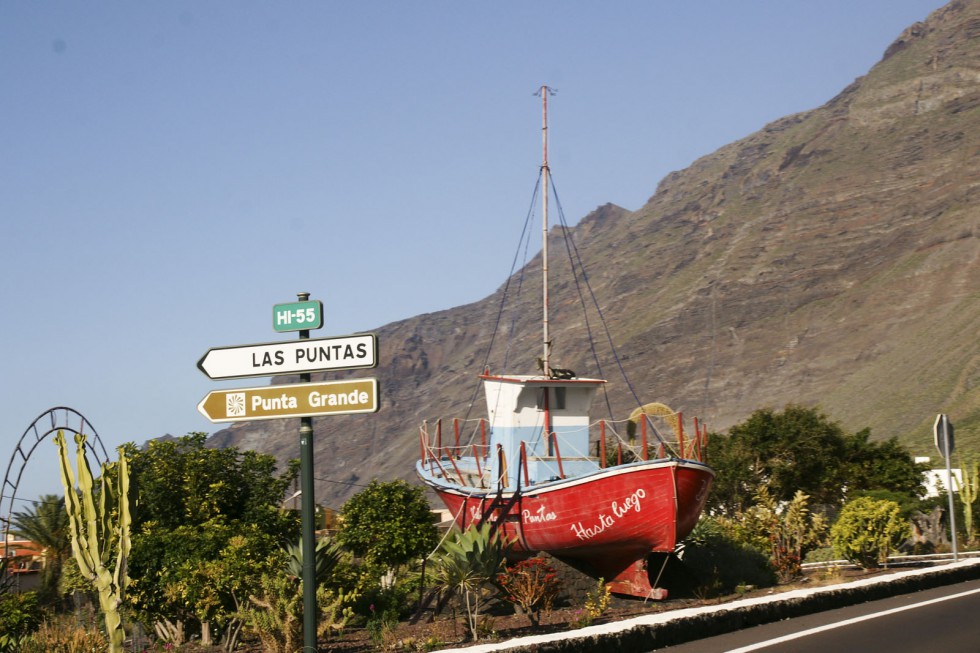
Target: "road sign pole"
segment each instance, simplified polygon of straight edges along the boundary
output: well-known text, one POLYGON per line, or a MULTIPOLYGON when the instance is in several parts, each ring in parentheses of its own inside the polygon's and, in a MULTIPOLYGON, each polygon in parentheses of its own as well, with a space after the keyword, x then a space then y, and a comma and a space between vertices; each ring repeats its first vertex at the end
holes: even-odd
MULTIPOLYGON (((304 651, 317 652, 317 617, 315 555, 316 551, 315 532, 315 501, 313 471, 313 437, 312 416, 301 417, 300 435, 301 475, 301 519, 303 554, 303 596, 304 616, 303 621, 304 651)), ((306 383, 311 381, 311 373, 301 373, 300 381, 306 383)), ((309 339, 310 334, 309 330, 300 330, 299 340, 309 339)), ((297 293, 299 302, 309 301, 309 293, 297 293)))
POLYGON ((955 509, 953 494, 953 480, 951 465, 951 457, 955 448, 953 425, 949 422, 948 415, 940 413, 935 420, 933 431, 935 445, 945 460, 947 474, 946 478, 949 507, 949 518, 951 539, 954 557, 954 561, 958 561, 958 548, 956 528, 955 509))
POLYGON ((958 562, 958 551, 956 527, 955 510, 953 495, 953 479, 951 469, 951 459, 952 447, 949 421, 947 416, 943 415, 941 419, 942 435, 944 442, 945 458, 947 475, 949 508, 950 514, 950 524, 954 561, 958 562))
POLYGON ((311 383, 311 373, 321 371, 370 368, 377 366, 377 339, 371 334, 334 338, 310 339, 310 329, 321 329, 323 313, 321 301, 309 301, 309 293, 297 293, 298 302, 273 306, 273 325, 276 331, 298 331, 299 340, 291 344, 277 342, 237 347, 212 348, 197 362, 198 368, 211 379, 224 379, 299 373, 300 384, 245 388, 210 392, 198 405, 198 410, 212 422, 300 417, 300 444, 301 542, 303 549, 302 579, 304 616, 303 621, 304 653, 317 653, 316 549, 315 534, 316 508, 313 471, 314 459, 313 415, 377 412, 378 405, 378 379, 359 379, 311 383))

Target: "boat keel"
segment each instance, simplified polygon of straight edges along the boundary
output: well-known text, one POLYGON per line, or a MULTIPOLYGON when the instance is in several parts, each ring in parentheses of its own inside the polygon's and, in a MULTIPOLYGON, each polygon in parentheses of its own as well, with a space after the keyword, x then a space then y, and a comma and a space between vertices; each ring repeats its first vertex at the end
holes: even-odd
POLYGON ((606 583, 612 593, 637 597, 649 600, 666 600, 668 593, 665 588, 653 587, 649 581, 649 573, 646 555, 630 563, 610 580, 606 583))
POLYGON ((622 556, 607 555, 600 558, 576 559, 560 557, 566 563, 595 578, 602 578, 609 589, 613 594, 641 598, 647 600, 667 600, 669 590, 651 585, 647 554, 630 554, 622 556))

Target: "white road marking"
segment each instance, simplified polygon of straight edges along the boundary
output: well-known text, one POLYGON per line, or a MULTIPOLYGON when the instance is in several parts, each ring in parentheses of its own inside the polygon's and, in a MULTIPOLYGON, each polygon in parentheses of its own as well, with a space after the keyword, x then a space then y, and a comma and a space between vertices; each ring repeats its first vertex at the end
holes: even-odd
POLYGON ((811 635, 860 622, 925 606, 974 594, 980 593, 980 588, 938 598, 884 611, 814 628, 736 649, 732 649, 726 653, 746 653, 811 635))

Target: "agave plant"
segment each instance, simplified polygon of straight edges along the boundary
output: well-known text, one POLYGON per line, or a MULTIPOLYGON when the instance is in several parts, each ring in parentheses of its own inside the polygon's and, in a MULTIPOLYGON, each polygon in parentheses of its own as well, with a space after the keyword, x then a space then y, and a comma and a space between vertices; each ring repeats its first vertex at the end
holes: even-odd
POLYGON ((503 543, 497 533, 492 533, 492 526, 488 523, 480 527, 472 526, 444 543, 435 560, 437 582, 443 590, 455 593, 463 599, 467 615, 468 624, 474 641, 479 639, 480 610, 484 597, 496 590, 495 581, 504 564, 503 543))
MULTIPOLYGON (((325 538, 317 542, 314 554, 314 563, 316 579, 319 582, 326 578, 335 568, 341 557, 341 548, 339 544, 329 539, 325 538)), ((286 566, 289 575, 296 578, 302 578, 303 574, 304 552, 302 538, 295 544, 287 544, 284 548, 287 555, 286 566)))

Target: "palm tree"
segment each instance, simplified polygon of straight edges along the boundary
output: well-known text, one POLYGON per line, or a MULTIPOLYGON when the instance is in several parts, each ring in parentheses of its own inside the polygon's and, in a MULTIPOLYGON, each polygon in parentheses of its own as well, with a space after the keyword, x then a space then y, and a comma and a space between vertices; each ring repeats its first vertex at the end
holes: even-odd
POLYGON ((45 600, 54 600, 58 594, 57 588, 63 564, 71 554, 71 547, 68 531, 68 517, 63 496, 53 495, 43 495, 30 510, 14 512, 10 522, 12 531, 16 536, 26 539, 43 548, 47 560, 40 577, 41 583, 39 594, 45 600))

